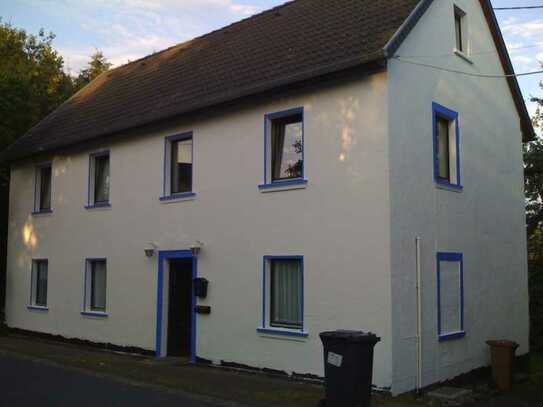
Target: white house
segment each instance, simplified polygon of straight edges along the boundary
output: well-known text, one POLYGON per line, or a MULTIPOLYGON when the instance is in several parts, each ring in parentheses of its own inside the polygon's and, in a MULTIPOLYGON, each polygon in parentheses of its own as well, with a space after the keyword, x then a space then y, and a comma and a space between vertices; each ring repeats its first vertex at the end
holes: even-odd
POLYGON ((383 339, 375 348, 374 384, 395 394, 446 379, 490 363, 485 339, 505 337, 520 342, 520 354, 528 352, 528 300, 521 141, 533 137, 533 130, 489 0, 297 0, 103 74, 30 131, 3 154, 11 163, 11 183, 6 314, 7 326, 155 352, 157 356, 179 355, 301 374, 324 375, 320 331, 339 329, 371 330, 383 339))

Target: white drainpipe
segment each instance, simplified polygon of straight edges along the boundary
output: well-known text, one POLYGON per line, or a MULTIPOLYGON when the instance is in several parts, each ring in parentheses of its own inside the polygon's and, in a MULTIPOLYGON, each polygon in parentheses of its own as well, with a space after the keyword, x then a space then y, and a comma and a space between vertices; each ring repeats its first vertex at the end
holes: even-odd
POLYGON ((415 237, 416 255, 416 284, 417 306, 417 385, 417 392, 420 392, 423 386, 422 383, 422 289, 421 285, 422 281, 421 264, 421 240, 419 236, 415 237))

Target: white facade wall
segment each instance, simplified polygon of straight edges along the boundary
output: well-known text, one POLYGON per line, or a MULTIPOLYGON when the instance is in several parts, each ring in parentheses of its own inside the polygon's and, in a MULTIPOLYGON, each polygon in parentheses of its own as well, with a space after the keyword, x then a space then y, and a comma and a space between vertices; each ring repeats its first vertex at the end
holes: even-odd
POLYGON ((195 239, 205 243, 198 260, 198 275, 210 280, 208 298, 198 302, 213 307, 210 315, 197 315, 197 356, 217 362, 221 360, 300 373, 323 375, 322 348, 318 332, 335 329, 361 329, 375 332, 384 339, 376 346, 375 383, 379 386, 391 386, 392 346, 390 284, 390 214, 388 176, 387 81, 383 73, 352 82, 300 92, 295 96, 278 97, 225 113, 212 115, 190 122, 174 123, 168 128, 82 150, 56 154, 53 158, 53 215, 33 216, 34 163, 17 163, 12 170, 6 312, 8 326, 72 337, 154 350, 155 344, 158 258, 146 259, 143 249, 149 240, 157 242, 160 250, 186 250, 195 239), (309 334, 307 339, 257 334, 262 312, 262 264, 264 255, 304 255, 304 325, 309 334), (306 189, 267 193, 260 192, 257 186, 263 182, 263 126, 264 114, 304 106, 305 126, 305 175, 309 182, 306 189), (162 191, 164 137, 189 130, 194 132, 194 200, 160 203, 162 191), (84 260, 89 257, 106 257, 108 262, 107 287, 107 318, 82 317, 84 260), (90 152, 110 149, 111 208, 87 210, 87 184, 90 152), (48 312, 28 310, 32 258, 49 258, 48 312))
MULTIPOLYGON (((334 328, 372 330, 384 339, 376 346, 374 383, 398 393, 414 388, 416 381, 416 336, 415 237, 421 238, 423 342, 423 385, 428 385, 488 364, 487 338, 509 338, 521 343, 519 354, 528 352, 528 299, 520 121, 505 79, 480 79, 390 60, 387 71, 359 80, 300 91, 187 121, 180 122, 136 136, 53 156, 53 215, 32 217, 35 162, 14 165, 12 179, 6 312, 9 326, 48 333, 155 350, 158 259, 146 259, 142 250, 149 240, 157 242, 160 250, 184 250, 196 239, 205 243, 198 260, 198 275, 210 280, 208 298, 198 302, 213 307, 210 315, 197 315, 196 355, 215 362, 226 361, 299 373, 323 375, 322 347, 317 333, 334 328), (264 255, 304 255, 304 327, 310 333, 307 339, 258 334, 262 310, 262 271, 264 255), (263 181, 263 123, 265 114, 303 106, 305 121, 305 175, 309 182, 304 189, 265 193, 257 189, 263 181), (464 257, 465 338, 438 342, 436 252, 462 252, 464 257), (459 112, 462 192, 436 188, 433 174, 432 101, 459 112), (188 131, 194 133, 194 199, 178 202, 161 202, 165 136, 188 131), (88 257, 108 258, 108 318, 82 317, 84 259, 88 257), (111 160, 111 209, 86 210, 89 153, 109 148, 111 160), (49 258, 48 312, 28 310, 32 258, 49 258)), ((474 73, 504 73, 478 0, 435 0, 396 53, 416 61, 474 73), (473 64, 452 53, 454 46, 453 4, 466 11, 473 64)))
MULTIPOLYGON (((505 79, 482 79, 411 65, 393 60, 389 64, 389 89, 391 236, 391 248, 393 349, 393 392, 398 393, 414 388, 416 381, 416 341, 415 236, 421 237, 423 315, 423 385, 453 377, 489 363, 489 356, 485 340, 492 338, 509 338, 522 344, 517 354, 528 352, 528 301, 521 134, 518 115, 505 79), (464 256, 465 338, 438 343, 437 318, 436 255, 437 251, 462 252, 464 256), (460 129, 461 168, 463 192, 454 192, 436 188, 433 177, 432 130, 432 102, 436 102, 459 113, 460 129)), ((435 0, 396 53, 414 61, 475 73, 504 74, 490 32, 478 0, 435 0), (453 12, 454 3, 466 12, 473 65, 452 53, 455 43, 453 12)))

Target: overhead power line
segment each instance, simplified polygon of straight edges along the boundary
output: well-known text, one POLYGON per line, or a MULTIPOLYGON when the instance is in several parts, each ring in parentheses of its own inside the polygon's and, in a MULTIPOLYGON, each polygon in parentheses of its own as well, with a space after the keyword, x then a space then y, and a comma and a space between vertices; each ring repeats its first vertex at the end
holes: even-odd
POLYGON ((399 56, 395 56, 394 59, 400 62, 432 69, 468 76, 482 78, 501 78, 520 77, 534 75, 539 74, 543 74, 543 70, 522 73, 516 74, 484 74, 468 72, 449 68, 439 66, 430 64, 422 63, 403 58, 399 56))
MULTIPOLYGON (((438 54, 429 55, 431 54, 423 55, 397 55, 398 57, 407 58, 434 58, 451 57, 455 57, 457 53, 451 52, 448 53, 438 54)), ((514 47, 507 47, 508 51, 512 51, 524 49, 535 48, 543 48, 543 41, 538 43, 514 47)), ((491 50, 479 51, 470 52, 469 55, 471 57, 475 56, 495 54, 500 53, 495 49, 491 50)))
POLYGON ((543 5, 540 5, 536 6, 529 6, 503 7, 497 7, 493 9, 495 10, 501 11, 506 10, 519 10, 538 9, 543 9, 543 5))

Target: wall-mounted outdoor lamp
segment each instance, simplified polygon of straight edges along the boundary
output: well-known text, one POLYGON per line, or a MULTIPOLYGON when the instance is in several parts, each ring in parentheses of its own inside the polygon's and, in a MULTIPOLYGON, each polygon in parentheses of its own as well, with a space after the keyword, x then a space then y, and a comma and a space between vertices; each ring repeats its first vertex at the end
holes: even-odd
POLYGON ((157 247, 157 246, 154 242, 150 242, 144 247, 145 256, 149 258, 153 257, 156 251, 157 247))
POLYGON ((199 253, 203 246, 203 244, 201 241, 197 240, 195 241, 194 241, 190 247, 191 252, 193 256, 197 257, 199 253))

